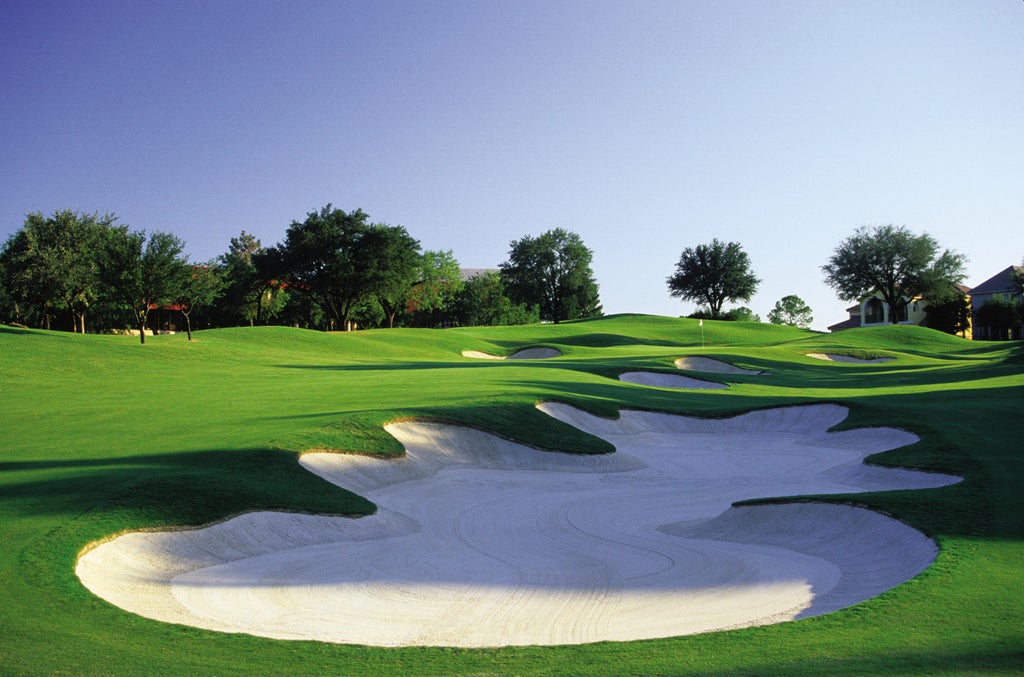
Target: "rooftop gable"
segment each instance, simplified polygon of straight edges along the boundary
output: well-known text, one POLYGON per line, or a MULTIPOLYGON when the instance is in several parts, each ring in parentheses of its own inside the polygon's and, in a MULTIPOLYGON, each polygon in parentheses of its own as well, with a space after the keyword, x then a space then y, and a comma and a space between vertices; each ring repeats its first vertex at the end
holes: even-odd
POLYGON ((1010 266, 970 290, 972 295, 1000 293, 1015 290, 1015 285, 1011 275, 1016 271, 1023 271, 1024 267, 1018 266, 1010 266))

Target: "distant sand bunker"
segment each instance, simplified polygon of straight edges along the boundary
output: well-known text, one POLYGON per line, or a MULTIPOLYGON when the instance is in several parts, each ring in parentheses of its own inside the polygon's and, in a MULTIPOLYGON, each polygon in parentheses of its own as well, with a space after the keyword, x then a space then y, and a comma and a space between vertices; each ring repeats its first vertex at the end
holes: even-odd
POLYGON ((624 373, 619 376, 621 381, 642 385, 654 387, 680 389, 728 389, 728 384, 702 380, 676 374, 637 371, 624 373))
POLYGON ((677 368, 689 371, 724 374, 751 375, 758 375, 762 373, 761 371, 744 369, 719 360, 703 357, 695 357, 691 356, 679 358, 675 361, 677 368))
POLYGON ((617 454, 586 456, 537 451, 474 429, 419 422, 395 423, 387 428, 406 447, 406 456, 396 460, 318 453, 301 457, 304 468, 376 501, 379 512, 360 519, 266 512, 246 514, 202 529, 129 533, 93 547, 80 557, 76 572, 88 589, 114 604, 145 617, 216 630, 279 638, 391 646, 424 645, 457 646, 549 645, 662 637, 778 622, 825 613, 868 599, 916 575, 933 561, 938 549, 930 539, 905 524, 862 508, 812 503, 731 508, 733 502, 754 497, 936 487, 958 481, 954 477, 863 465, 865 455, 913 443, 917 437, 892 428, 826 432, 846 416, 844 407, 822 405, 764 410, 722 421, 625 410, 617 420, 596 417, 565 405, 543 404, 545 413, 614 443, 617 454))
POLYGON ((479 351, 463 351, 462 356, 467 357, 481 359, 501 360, 510 359, 516 360, 521 359, 546 359, 561 356, 562 353, 556 349, 548 347, 535 347, 520 350, 508 356, 499 356, 479 351))
POLYGON ((889 362, 895 359, 891 357, 882 357, 871 359, 863 359, 850 356, 833 354, 812 353, 806 355, 809 357, 822 360, 845 363, 871 364, 889 362))

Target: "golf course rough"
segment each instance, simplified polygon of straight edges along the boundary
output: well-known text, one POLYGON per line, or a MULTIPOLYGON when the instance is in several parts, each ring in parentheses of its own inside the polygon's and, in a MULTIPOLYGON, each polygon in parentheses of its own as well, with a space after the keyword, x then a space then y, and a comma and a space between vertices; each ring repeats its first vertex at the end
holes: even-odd
POLYGON ((78 560, 77 576, 96 595, 141 616, 209 629, 277 638, 389 646, 463 646, 555 645, 665 637, 778 622, 827 613, 875 596, 916 575, 936 559, 937 547, 931 539, 902 522, 853 506, 812 503, 732 507, 739 500, 777 496, 928 488, 954 484, 958 477, 864 465, 864 456, 914 443, 916 436, 890 427, 827 432, 846 417, 846 408, 827 404, 761 410, 728 419, 708 419, 626 410, 616 419, 600 418, 565 404, 541 403, 543 413, 613 443, 615 454, 585 456, 539 451, 474 428, 407 420, 386 427, 406 448, 406 456, 394 460, 326 453, 305 454, 301 465, 329 481, 368 497, 380 507, 376 514, 358 519, 273 512, 250 513, 200 529, 129 533, 90 549, 78 560))

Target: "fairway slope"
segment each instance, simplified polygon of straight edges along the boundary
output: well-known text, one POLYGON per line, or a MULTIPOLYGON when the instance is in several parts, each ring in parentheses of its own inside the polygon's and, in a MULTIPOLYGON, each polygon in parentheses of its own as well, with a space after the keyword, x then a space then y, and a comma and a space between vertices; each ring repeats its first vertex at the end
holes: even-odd
POLYGON ((864 456, 913 443, 917 437, 891 427, 827 432, 847 415, 843 406, 818 405, 761 410, 729 419, 704 419, 626 410, 616 420, 596 417, 566 404, 540 404, 544 413, 612 442, 617 453, 587 456, 538 451, 476 429, 407 420, 387 427, 407 450, 400 460, 312 452, 301 458, 303 466, 331 482, 367 496, 381 508, 375 515, 358 519, 265 512, 247 514, 203 529, 127 534, 89 549, 78 560, 77 575, 94 594, 139 615, 211 629, 280 638, 380 645, 489 646, 578 643, 663 637, 777 622, 824 613, 865 600, 916 575, 934 560, 937 550, 930 538, 900 522, 857 507, 811 503, 732 508, 736 501, 763 497, 937 487, 959 481, 951 476, 864 466, 864 456))

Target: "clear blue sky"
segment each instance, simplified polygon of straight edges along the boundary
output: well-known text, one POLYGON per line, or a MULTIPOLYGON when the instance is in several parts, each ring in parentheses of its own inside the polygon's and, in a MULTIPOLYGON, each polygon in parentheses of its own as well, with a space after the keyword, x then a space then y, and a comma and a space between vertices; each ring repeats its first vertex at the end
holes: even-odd
POLYGON ((0 1, 0 238, 6 239, 31 211, 111 211, 132 228, 170 231, 185 239, 194 261, 215 257, 244 229, 272 246, 291 223, 328 203, 349 211, 360 206, 374 221, 403 226, 428 249, 452 249, 463 267, 495 267, 507 258, 510 241, 560 226, 579 233, 592 252, 605 311, 681 315, 695 307, 669 297, 665 282, 684 248, 717 239, 741 242, 763 284, 749 304, 763 319, 781 296, 797 293, 813 307, 817 329, 846 318, 845 306, 823 282, 820 268, 838 243, 858 226, 892 223, 930 234, 969 257, 967 284, 975 285, 1024 256, 1024 2, 1017 0, 844 1, 488 2, 98 1, 0 1))

